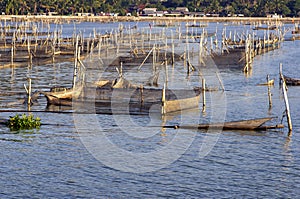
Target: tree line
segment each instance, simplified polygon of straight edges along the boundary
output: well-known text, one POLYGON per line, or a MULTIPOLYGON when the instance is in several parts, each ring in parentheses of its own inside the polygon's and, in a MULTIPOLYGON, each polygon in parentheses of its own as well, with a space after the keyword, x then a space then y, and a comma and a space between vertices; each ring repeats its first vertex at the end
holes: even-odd
POLYGON ((190 12, 199 12, 219 14, 222 16, 226 16, 229 14, 242 14, 245 16, 249 16, 253 17, 258 16, 265 16, 270 13, 271 14, 276 13, 285 16, 300 16, 300 0, 41 0, 37 1, 29 0, 0 0, 0 8, 2 12, 9 15, 13 14, 16 15, 39 14, 51 12, 56 12, 60 15, 73 15, 77 13, 92 13, 96 14, 101 12, 108 13, 118 13, 121 15, 125 15, 128 11, 135 15, 144 8, 147 7, 155 7, 159 10, 165 10, 170 11, 176 9, 176 7, 187 7, 190 12))

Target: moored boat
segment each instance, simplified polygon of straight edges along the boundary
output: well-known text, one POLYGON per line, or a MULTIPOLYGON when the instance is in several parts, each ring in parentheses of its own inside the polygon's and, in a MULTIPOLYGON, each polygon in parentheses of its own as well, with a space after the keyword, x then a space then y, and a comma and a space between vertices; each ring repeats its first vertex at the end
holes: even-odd
POLYGON ((213 129, 232 130, 251 130, 255 131, 260 130, 275 129, 279 128, 283 128, 285 127, 281 124, 273 125, 264 125, 264 124, 274 118, 271 117, 265 117, 267 118, 263 118, 244 120, 236 121, 220 123, 210 123, 204 124, 190 125, 170 126, 164 126, 167 128, 174 128, 193 129, 213 129))
POLYGON ((73 88, 55 87, 51 88, 49 92, 41 92, 41 94, 42 94, 46 97, 48 105, 50 104, 57 105, 65 105, 69 104, 70 106, 70 103, 65 103, 68 102, 72 102, 72 99, 75 99, 79 97, 81 93, 82 89, 82 86, 77 86, 79 87, 73 88))
POLYGON ((299 86, 300 84, 300 79, 293 78, 285 76, 284 77, 286 84, 286 85, 293 86, 299 86))
MULTIPOLYGON (((151 106, 156 105, 162 106, 162 89, 160 88, 145 87, 132 84, 125 79, 121 78, 117 81, 113 81, 103 80, 96 82, 96 84, 74 90, 61 88, 57 90, 52 90, 49 92, 41 92, 47 99, 48 105, 79 106, 91 104, 104 113, 111 113, 111 109, 116 107, 120 108, 119 112, 123 112, 126 111, 126 106, 129 107, 129 111, 137 113, 139 112, 148 113, 151 106)), ((166 89, 165 103, 164 105, 166 113, 190 109, 198 107, 200 95, 202 89, 199 86, 192 89, 166 89)))

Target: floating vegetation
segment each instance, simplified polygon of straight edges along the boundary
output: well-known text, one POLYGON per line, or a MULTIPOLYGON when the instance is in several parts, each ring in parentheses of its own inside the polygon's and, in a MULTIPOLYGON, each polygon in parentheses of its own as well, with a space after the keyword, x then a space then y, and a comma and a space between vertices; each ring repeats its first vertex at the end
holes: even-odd
POLYGON ((10 117, 10 118, 7 123, 7 125, 10 129, 10 130, 14 131, 19 130, 23 130, 30 129, 39 128, 41 124, 40 119, 39 117, 33 118, 35 117, 31 114, 30 114, 27 116, 26 114, 22 114, 21 116, 18 114, 13 117, 10 117))

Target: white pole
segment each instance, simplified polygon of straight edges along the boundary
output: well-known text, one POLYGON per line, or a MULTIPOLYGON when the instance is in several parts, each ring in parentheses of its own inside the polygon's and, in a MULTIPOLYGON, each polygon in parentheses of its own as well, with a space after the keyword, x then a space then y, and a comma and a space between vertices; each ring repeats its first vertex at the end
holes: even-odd
POLYGON ((287 93, 287 88, 285 80, 282 73, 282 63, 280 63, 280 77, 282 81, 282 89, 284 97, 284 100, 286 108, 286 112, 288 125, 289 131, 288 136, 291 136, 292 134, 292 123, 290 113, 288 98, 287 93))

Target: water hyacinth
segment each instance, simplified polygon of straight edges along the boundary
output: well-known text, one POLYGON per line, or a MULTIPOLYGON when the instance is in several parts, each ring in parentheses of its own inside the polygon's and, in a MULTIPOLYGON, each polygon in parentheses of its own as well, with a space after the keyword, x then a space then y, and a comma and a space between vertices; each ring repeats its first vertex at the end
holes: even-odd
POLYGON ((22 114, 22 116, 21 116, 18 114, 13 117, 9 117, 11 118, 9 119, 7 125, 10 129, 11 130, 15 131, 16 130, 23 130, 28 129, 39 128, 41 124, 40 119, 39 117, 33 118, 35 117, 31 114, 30 114, 27 116, 26 114, 22 114))

